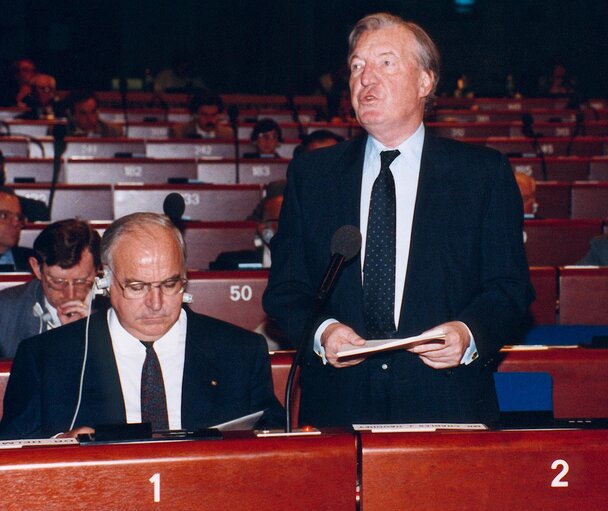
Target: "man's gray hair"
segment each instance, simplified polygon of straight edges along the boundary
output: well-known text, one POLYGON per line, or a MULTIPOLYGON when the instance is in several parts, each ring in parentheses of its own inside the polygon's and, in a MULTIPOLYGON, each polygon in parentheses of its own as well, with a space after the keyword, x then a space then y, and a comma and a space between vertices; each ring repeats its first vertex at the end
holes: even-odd
POLYGON ((439 52, 435 44, 431 38, 422 27, 412 22, 407 21, 400 17, 389 13, 382 12, 368 15, 359 20, 349 35, 349 41, 348 62, 350 62, 355 47, 359 39, 364 32, 371 30, 376 30, 387 27, 398 26, 402 27, 409 31, 414 37, 417 43, 416 57, 418 64, 422 69, 430 74, 432 79, 432 87, 430 92, 426 99, 425 106, 428 110, 431 106, 434 99, 437 86, 439 80, 441 61, 439 52))
POLYGON ((164 228, 173 236, 180 250, 182 260, 180 265, 185 271, 185 265, 187 257, 186 245, 182 235, 178 228, 175 226, 167 216, 155 213, 143 212, 139 212, 128 215, 122 217, 113 222, 104 233, 101 242, 101 260, 104 265, 113 268, 113 249, 117 241, 125 234, 145 235, 154 236, 149 230, 150 227, 157 226, 164 228))

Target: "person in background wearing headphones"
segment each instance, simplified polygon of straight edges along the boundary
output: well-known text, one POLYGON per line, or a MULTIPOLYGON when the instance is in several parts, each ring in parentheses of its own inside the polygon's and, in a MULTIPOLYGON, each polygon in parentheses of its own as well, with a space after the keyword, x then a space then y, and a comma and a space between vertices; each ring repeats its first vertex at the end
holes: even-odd
POLYGON ((96 288, 109 290, 111 306, 107 311, 91 315, 89 320, 82 320, 22 342, 15 357, 4 400, 4 412, 0 426, 0 438, 37 438, 60 434, 70 437, 93 432, 91 428, 101 424, 149 423, 153 431, 182 430, 194 431, 262 411, 261 427, 282 425, 284 413, 274 394, 269 356, 263 337, 222 321, 195 313, 182 304, 192 299, 186 292, 186 248, 182 235, 167 216, 151 213, 135 213, 117 219, 105 231, 100 245, 105 277, 97 281, 96 288))
POLYGON ((100 234, 83 220, 67 219, 50 224, 40 233, 34 242, 34 256, 28 259, 35 278, 29 282, 0 291, 0 358, 13 358, 22 340, 83 318, 91 312, 91 292, 95 277, 101 267, 100 252, 100 234))
POLYGON ((280 156, 276 151, 283 139, 281 129, 277 122, 269 118, 258 120, 253 129, 250 138, 253 145, 257 148, 256 152, 246 153, 242 156, 245 158, 280 158, 280 156))

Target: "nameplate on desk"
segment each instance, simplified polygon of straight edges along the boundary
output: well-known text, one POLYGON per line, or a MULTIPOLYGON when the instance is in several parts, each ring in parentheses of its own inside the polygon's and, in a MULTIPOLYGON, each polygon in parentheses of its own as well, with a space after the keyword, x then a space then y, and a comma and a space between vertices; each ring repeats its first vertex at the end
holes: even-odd
POLYGON ((75 438, 45 438, 41 439, 32 439, 12 440, 0 441, 0 449, 10 449, 26 447, 54 446, 71 445, 78 445, 79 441, 75 438))
POLYGON ((487 430, 489 428, 485 425, 480 423, 404 423, 402 424, 353 424, 352 426, 355 431, 368 431, 374 433, 389 433, 412 432, 430 432, 442 430, 475 431, 487 430))

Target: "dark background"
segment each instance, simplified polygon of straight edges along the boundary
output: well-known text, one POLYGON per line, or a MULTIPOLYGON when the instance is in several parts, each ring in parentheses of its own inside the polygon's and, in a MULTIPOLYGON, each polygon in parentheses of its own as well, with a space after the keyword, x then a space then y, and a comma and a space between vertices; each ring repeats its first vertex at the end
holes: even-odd
POLYGON ((99 90, 111 88, 111 79, 122 76, 142 78, 147 66, 155 73, 169 66, 175 54, 190 54, 196 72, 208 85, 222 92, 311 93, 317 88, 319 74, 338 68, 345 60, 347 35, 355 21, 365 14, 379 10, 389 10, 421 24, 437 43, 444 59, 440 91, 451 92, 460 73, 466 72, 477 95, 502 95, 506 74, 513 73, 524 93, 534 95, 539 74, 549 72, 553 62, 562 61, 576 81, 578 90, 585 96, 607 96, 608 89, 608 2, 604 0, 478 0, 469 12, 459 13, 452 0, 403 0, 399 1, 329 0, 154 0, 147 1, 0 0, 0 59, 7 61, 24 55, 33 58, 41 71, 56 75, 59 89, 91 87, 99 90))

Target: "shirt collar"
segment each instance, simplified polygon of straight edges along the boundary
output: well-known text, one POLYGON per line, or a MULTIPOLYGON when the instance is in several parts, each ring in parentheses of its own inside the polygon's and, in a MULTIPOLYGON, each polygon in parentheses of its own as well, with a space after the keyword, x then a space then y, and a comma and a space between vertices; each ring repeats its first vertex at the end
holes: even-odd
MULTIPOLYGON (((422 122, 415 132, 409 137, 396 147, 390 148, 385 146, 371 135, 368 135, 365 151, 365 162, 380 162, 380 153, 387 150, 398 149, 407 161, 416 161, 420 162, 425 134, 425 128, 422 122)), ((373 169, 380 164, 373 164, 373 169)), ((399 162, 399 158, 395 161, 399 162)))
MULTIPOLYGON (((139 339, 129 333, 121 324, 113 308, 108 309, 108 324, 114 347, 119 352, 126 353, 135 351, 145 349, 139 339)), ((154 342, 155 350, 157 351, 166 347, 169 347, 174 344, 185 338, 187 319, 185 310, 182 308, 177 322, 160 338, 154 342)))

